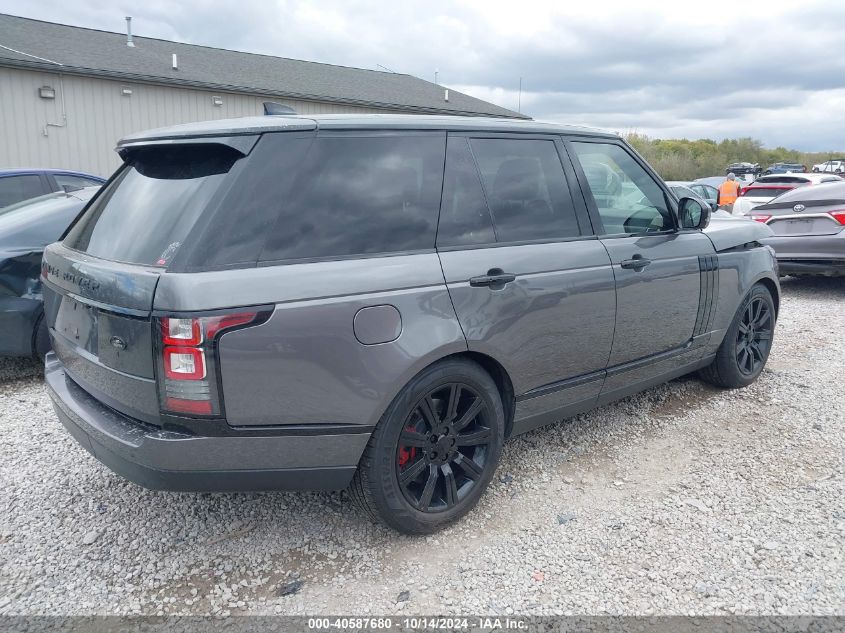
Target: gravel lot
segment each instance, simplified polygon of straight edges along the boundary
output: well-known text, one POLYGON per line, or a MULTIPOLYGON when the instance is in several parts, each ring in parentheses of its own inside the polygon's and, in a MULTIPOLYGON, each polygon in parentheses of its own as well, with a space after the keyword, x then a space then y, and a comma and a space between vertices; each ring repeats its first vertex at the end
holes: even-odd
POLYGON ((464 521, 431 538, 406 538, 365 520, 343 494, 177 494, 145 491, 111 474, 78 446, 56 421, 35 362, 21 361, 0 364, 0 614, 212 613, 359 614, 423 613, 552 614, 845 614, 845 280, 786 280, 773 356, 760 380, 747 390, 715 391, 692 377, 679 380, 558 425, 530 433, 507 444, 498 474, 478 509, 464 521))

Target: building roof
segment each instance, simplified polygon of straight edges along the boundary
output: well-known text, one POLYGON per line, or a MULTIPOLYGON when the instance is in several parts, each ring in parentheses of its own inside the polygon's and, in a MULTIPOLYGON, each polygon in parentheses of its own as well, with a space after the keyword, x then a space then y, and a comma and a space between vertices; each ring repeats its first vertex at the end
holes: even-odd
POLYGON ((110 78, 261 95, 403 110, 422 113, 445 113, 465 115, 528 118, 524 115, 450 89, 448 103, 444 98, 445 87, 409 75, 318 63, 134 36, 135 47, 127 47, 127 34, 96 30, 0 14, 0 66, 11 66, 110 78), (177 54, 178 70, 172 68, 172 54, 177 54))
POLYGON ((308 131, 320 129, 345 130, 367 129, 426 130, 504 132, 543 134, 571 134, 591 136, 617 137, 612 133, 592 128, 534 121, 501 118, 431 115, 385 114, 327 114, 323 115, 276 115, 223 119, 183 124, 145 131, 126 136, 118 142, 118 146, 154 140, 223 136, 234 136, 286 131, 308 131))

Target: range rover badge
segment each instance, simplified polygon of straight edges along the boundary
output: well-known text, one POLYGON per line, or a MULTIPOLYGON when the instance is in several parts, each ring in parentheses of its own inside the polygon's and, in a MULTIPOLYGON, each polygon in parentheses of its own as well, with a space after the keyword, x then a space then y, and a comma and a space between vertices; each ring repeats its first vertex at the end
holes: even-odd
POLYGON ((111 336, 110 341, 111 345, 119 350, 125 350, 128 344, 121 338, 117 336, 111 336))

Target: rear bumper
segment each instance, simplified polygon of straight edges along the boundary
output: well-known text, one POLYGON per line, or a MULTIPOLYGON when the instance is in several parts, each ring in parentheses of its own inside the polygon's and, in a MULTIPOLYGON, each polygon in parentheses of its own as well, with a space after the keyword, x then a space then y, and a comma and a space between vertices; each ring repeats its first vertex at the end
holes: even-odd
POLYGON ((778 259, 779 275, 791 275, 806 274, 817 275, 838 276, 845 275, 845 260, 840 261, 828 260, 798 260, 778 259))
POLYGON ((788 236, 767 238, 761 241, 775 249, 780 275, 797 274, 807 274, 840 275, 845 274, 845 229, 836 234, 819 236, 788 236))
POLYGON ((245 491, 306 489, 311 490, 340 490, 349 485, 370 433, 323 435, 247 435, 206 437, 166 431, 126 417, 104 406, 68 378, 60 361, 51 352, 46 359, 45 378, 57 415, 70 434, 90 453, 114 472, 137 484, 150 489, 181 491, 245 491))

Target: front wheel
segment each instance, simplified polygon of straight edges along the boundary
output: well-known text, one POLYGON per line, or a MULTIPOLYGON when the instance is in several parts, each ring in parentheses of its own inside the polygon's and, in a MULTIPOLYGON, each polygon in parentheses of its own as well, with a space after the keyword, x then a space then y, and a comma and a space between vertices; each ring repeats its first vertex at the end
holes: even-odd
POLYGON ((369 515, 406 534, 423 534, 433 532, 463 516, 475 506, 492 478, 500 457, 504 434, 504 413, 500 395, 494 382, 486 371, 474 362, 465 360, 446 360, 429 367, 411 381, 394 400, 378 424, 366 448, 350 488, 350 495, 369 515))
POLYGON ((762 371, 767 361, 771 349, 776 318, 774 303, 771 293, 764 285, 758 284, 753 287, 740 306, 717 352, 716 358, 710 365, 701 370, 700 375, 707 381, 722 388, 735 388, 744 387, 755 381, 762 371))

